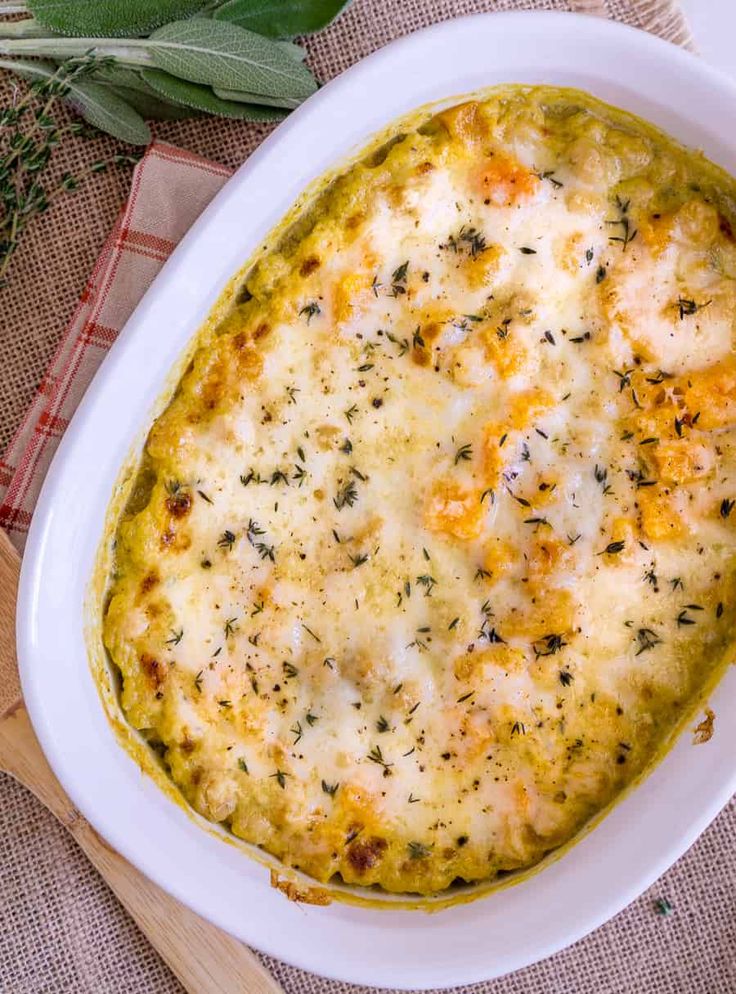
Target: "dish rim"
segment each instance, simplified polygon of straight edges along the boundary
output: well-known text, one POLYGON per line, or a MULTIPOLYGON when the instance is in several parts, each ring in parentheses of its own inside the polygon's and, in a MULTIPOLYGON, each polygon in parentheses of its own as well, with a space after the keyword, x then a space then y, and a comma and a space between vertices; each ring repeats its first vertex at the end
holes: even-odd
MULTIPOLYGON (((77 807, 115 848, 164 888, 225 929, 269 953, 296 965, 337 979, 411 989, 469 983, 497 976, 547 956, 587 933, 622 908, 682 854, 723 806, 736 786, 736 767, 721 762, 702 806, 694 813, 680 814, 680 827, 658 857, 623 880, 611 881, 618 884, 617 896, 598 902, 564 926, 556 920, 533 950, 518 941, 516 949, 497 949, 495 965, 485 959, 445 963, 443 968, 429 958, 415 960, 410 964, 396 962, 395 955, 382 962, 375 942, 377 930, 386 949, 386 932, 399 927, 416 940, 417 924, 407 924, 405 915, 421 920, 430 943, 434 922, 454 916, 454 931, 472 924, 478 935, 483 933, 488 915, 478 910, 501 898, 501 892, 424 919, 415 912, 351 909, 343 905, 333 905, 345 925, 368 938, 374 932, 373 954, 369 963, 359 952, 359 943, 345 953, 326 963, 327 950, 299 939, 300 915, 278 894, 282 906, 274 916, 295 927, 287 937, 268 935, 257 919, 235 922, 227 920, 225 895, 219 897, 223 907, 218 911, 191 888, 158 867, 149 847, 132 842, 122 826, 113 824, 106 808, 100 809, 92 792, 100 787, 99 770, 91 778, 79 754, 80 742, 73 740, 71 730, 59 727, 59 706, 53 704, 44 660, 58 652, 55 641, 36 621, 54 611, 58 621, 60 610, 54 598, 60 596, 46 576, 54 576, 54 547, 62 544, 59 531, 73 524, 79 541, 83 543, 82 529, 87 520, 78 506, 67 510, 60 518, 58 501, 87 441, 95 431, 94 420, 107 407, 106 390, 118 389, 116 380, 131 362, 129 355, 140 351, 148 327, 167 299, 183 298, 182 307, 190 302, 203 318, 238 265, 220 263, 220 284, 213 293, 211 285, 198 287, 199 304, 192 303, 189 285, 182 294, 183 277, 198 265, 197 259, 203 255, 208 233, 219 225, 229 209, 248 203, 248 184, 262 178, 269 161, 321 117, 325 128, 331 108, 345 104, 345 92, 358 91, 394 65, 412 65, 425 48, 429 53, 439 45, 464 40, 476 58, 478 37, 487 37, 493 46, 503 49, 502 39, 518 45, 523 41, 552 46, 555 34, 559 40, 558 54, 561 60, 566 33, 575 34, 577 45, 588 53, 581 60, 590 59, 589 51, 598 52, 603 69, 614 50, 625 53, 652 71, 654 62, 664 68, 665 74, 677 69, 685 79, 716 90, 736 108, 736 84, 684 51, 629 27, 583 16, 546 12, 519 12, 499 14, 480 14, 442 22, 394 42, 361 61, 316 94, 272 134, 234 175, 182 241, 132 316, 88 390, 59 447, 40 496, 28 540, 20 582, 17 628, 18 654, 24 696, 34 727, 51 766, 77 807), (394 926, 387 922, 385 928, 368 927, 367 919, 377 915, 395 919, 394 926), (610 49, 606 55, 599 52, 600 45, 610 49), (399 975, 389 972, 403 968, 399 975)), ((571 858, 585 866, 585 861, 600 844, 595 841, 613 820, 646 787, 659 780, 668 757, 635 792, 555 865, 560 866, 571 858)), ((276 209, 262 210, 262 219, 230 254, 243 259, 295 200, 292 190, 288 194, 270 193, 276 209)), ((359 137, 348 143, 331 135, 332 142, 342 142, 338 151, 332 150, 312 168, 312 179, 320 175, 333 163, 345 159, 352 149, 366 143, 381 126, 373 123, 367 127, 353 126, 359 137)), ((402 109, 393 109, 383 116, 384 125, 415 107, 436 99, 427 92, 438 84, 411 77, 411 93, 416 88, 426 96, 405 101, 402 109)), ((553 871, 552 867, 504 893, 513 894, 550 890, 539 883, 553 871)), ((174 336, 168 350, 174 361, 201 322, 188 321, 188 334, 174 336)), ((589 87, 577 78, 578 65, 572 70, 560 64, 557 71, 561 76, 550 84, 589 87)), ((151 396, 160 393, 161 381, 149 371, 141 378, 155 381, 146 385, 149 402, 139 420, 148 425, 151 396)), ((64 621, 68 635, 74 611, 74 591, 83 594, 73 582, 61 595, 58 603, 70 606, 70 618, 64 621)), ((113 430, 123 451, 119 466, 137 434, 119 426, 113 430)), ((443 85, 448 102, 477 87, 443 85)), ((719 150, 731 159, 731 172, 736 171, 736 142, 726 142, 719 150)), ((736 731, 728 744, 727 736, 713 738, 722 752, 736 744, 736 731)), ((146 784, 141 785, 140 793, 145 795, 144 809, 157 810, 146 784)), ((728 673, 714 695, 724 698, 723 688, 736 682, 728 673)), ((94 503, 92 518, 106 512, 109 490, 103 508, 94 503)), ((312 920, 326 909, 303 909, 303 913, 312 920)), ((651 115, 630 104, 623 107, 651 120, 651 115)), ((697 132, 694 106, 685 117, 697 132)), ((74 665, 89 676, 86 656, 74 665)), ((652 84, 645 102, 653 100, 658 87, 652 84)), ((682 753, 683 735, 671 753, 682 753)), ((297 194, 310 181, 297 180, 297 194)), ((426 63, 436 71, 436 64, 429 58, 426 63)), ((192 832, 203 834, 192 822, 192 832)), ((62 564, 57 561, 55 569, 58 575, 62 564)), ((528 59, 528 49, 524 46, 523 57, 528 59)), ((412 942, 415 949, 421 949, 421 943, 412 942)), ((212 840, 219 848, 225 849, 219 841, 212 840)), ((157 368, 166 360, 157 358, 157 368)), ((134 409, 140 415, 143 404, 134 409)), ((230 862, 223 855, 222 866, 230 862)), ((725 701, 718 713, 726 711, 725 701)), ((525 78, 509 81, 530 82, 525 78)), ((512 908, 520 902, 511 900, 512 908)), ((112 748, 120 749, 115 740, 112 748)))

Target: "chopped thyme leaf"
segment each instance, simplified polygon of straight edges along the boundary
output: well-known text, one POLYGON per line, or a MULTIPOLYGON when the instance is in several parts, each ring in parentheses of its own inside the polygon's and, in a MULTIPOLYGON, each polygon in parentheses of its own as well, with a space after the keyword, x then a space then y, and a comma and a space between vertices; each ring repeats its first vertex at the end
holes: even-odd
POLYGON ((615 203, 619 211, 619 217, 614 220, 610 220, 606 222, 610 226, 620 226, 621 234, 609 237, 609 242, 621 243, 624 253, 627 247, 635 238, 638 233, 636 229, 632 229, 628 212, 630 200, 623 201, 618 195, 615 198, 615 203))
POLYGON ((410 793, 408 799, 408 804, 417 803, 420 801, 420 798, 414 797, 413 793, 410 793))
POLYGON ((321 782, 323 792, 329 795, 334 797, 339 787, 339 782, 332 784, 329 783, 323 779, 321 782))
POLYGON ((391 775, 391 768, 394 764, 386 761, 382 753, 380 746, 374 746, 368 754, 367 759, 374 763, 375 763, 383 768, 383 775, 387 776, 391 775))
POLYGON ((406 285, 409 261, 407 260, 393 271, 391 278, 391 291, 389 295, 395 298, 406 293, 406 285))
POLYGON ((224 634, 226 638, 227 638, 234 634, 237 629, 237 618, 233 617, 226 620, 224 626, 224 634))
POLYGON ((657 914, 663 917, 668 917, 674 913, 674 908, 668 899, 664 897, 660 897, 654 902, 654 907, 657 914))
POLYGON ((480 503, 482 504, 486 497, 490 497, 490 503, 493 504, 495 503, 495 494, 493 488, 488 488, 482 492, 480 499, 480 503))
MULTIPOLYGON (((548 180, 556 190, 562 188, 564 184, 562 182, 555 178, 553 170, 548 170, 541 173, 534 174, 541 180, 548 180)), ((592 249, 589 249, 590 254, 592 259, 592 249)), ((587 258, 587 251, 586 255, 587 258)))
POLYGON ((231 709, 232 705, 231 701, 227 699, 222 699, 217 702, 220 707, 224 709, 231 709))
POLYGON ((454 464, 456 465, 461 461, 469 461, 472 457, 472 446, 469 444, 463 444, 456 452, 454 459, 454 464))
POLYGON ((637 656, 644 652, 652 649, 663 642, 656 632, 649 628, 640 628, 637 632, 636 639, 638 643, 638 648, 636 652, 637 656))
POLYGON ((291 663, 287 661, 283 661, 282 666, 284 673, 287 678, 295 678, 298 674, 298 668, 291 663))
POLYGON ((203 674, 203 670, 200 670, 195 677, 194 681, 194 685, 197 691, 201 694, 202 688, 203 674))
POLYGON ((248 767, 244 758, 238 758, 237 765, 239 770, 247 774, 249 773, 248 767))
POLYGON ((369 558, 369 554, 365 553, 359 553, 354 555, 349 553, 349 558, 353 565, 353 568, 357 568, 361 566, 367 562, 369 558))
POLYGON ((619 392, 623 392, 623 390, 631 386, 631 375, 634 371, 633 369, 625 370, 622 372, 614 369, 613 372, 619 379, 619 392))
POLYGON ((286 392, 289 398, 289 403, 296 405, 297 401, 295 395, 300 392, 299 388, 293 386, 289 386, 286 388, 286 392))
POLYGON ((389 731, 391 726, 387 719, 382 715, 381 715, 376 723, 376 728, 379 733, 384 733, 389 731))
POLYGON ((260 601, 253 604, 253 610, 251 613, 251 617, 255 616, 263 611, 265 606, 264 601, 260 601))
POLYGON ((595 278, 596 284, 600 284, 606 277, 607 273, 606 267, 600 264, 597 269, 595 278))
POLYGON ((679 318, 682 322, 686 316, 691 316, 695 314, 700 310, 709 306, 712 301, 712 299, 700 304, 691 299, 686 299, 679 296, 675 306, 678 310, 679 318))
POLYGON ((305 719, 308 725, 311 727, 320 719, 315 715, 310 712, 306 712, 305 719))
POLYGON ((259 472, 258 473, 251 468, 247 474, 239 477, 241 483, 245 488, 252 482, 259 484, 263 482, 259 472))
POLYGON ((353 404, 349 409, 344 412, 345 416, 349 423, 352 423, 353 419, 358 411, 357 405, 353 404))
POLYGON ((527 246, 523 246, 518 249, 521 253, 526 255, 537 254, 536 250, 527 246))
POLYGON ((474 581, 481 579, 486 579, 491 578, 492 575, 490 571, 482 567, 478 567, 474 575, 474 581))
POLYGON ((448 630, 453 630, 458 624, 460 620, 459 617, 455 617, 450 623, 448 626, 448 630))
POLYGON ((456 703, 462 703, 468 700, 475 695, 475 691, 470 691, 462 695, 457 699, 456 703))
POLYGON ((736 504, 736 500, 725 498, 721 501, 720 508, 720 516, 725 519, 729 517, 733 508, 736 504))
POLYGON ((321 309, 319 305, 316 301, 313 301, 308 303, 300 309, 299 316, 306 316, 307 324, 310 324, 312 318, 319 315, 321 313, 321 309))
POLYGON ((259 555, 260 559, 264 560, 268 558, 271 562, 275 562, 275 547, 262 542, 257 542, 254 546, 259 555))
POLYGON ((526 735, 526 729, 524 723, 519 721, 515 721, 512 726, 511 735, 526 735))
POLYGON ((559 670, 559 680, 562 685, 568 687, 572 683, 574 679, 573 674, 566 670, 559 670))
POLYGON ((537 658, 557 654, 569 643, 565 643, 563 634, 552 633, 541 637, 531 644, 537 658))
POLYGON ((306 625, 303 623, 301 623, 301 627, 318 643, 320 643, 321 639, 306 625))
POLYGON ((183 637, 183 628, 177 631, 173 629, 171 631, 171 635, 165 642, 166 645, 170 645, 177 646, 181 641, 183 637))
MULTIPOLYGON (((416 577, 416 582, 425 588, 425 597, 430 597, 435 586, 436 586, 437 582, 431 575, 424 574, 416 577)), ((410 596, 410 586, 407 595, 410 596)))
POLYGON ((625 547, 625 541, 615 541, 610 543, 599 553, 596 555, 602 555, 606 554, 611 555, 615 555, 621 553, 625 547))
POLYGON ((346 506, 351 507, 358 501, 358 492, 354 482, 349 479, 338 492, 336 497, 333 500, 334 506, 339 510, 346 506))
POLYGON ((294 740, 292 744, 295 745, 300 741, 303 735, 303 730, 300 722, 298 721, 290 728, 290 732, 295 736, 294 740))
POLYGON ((407 845, 409 856, 412 860, 417 860, 427 858, 431 852, 431 847, 417 841, 410 841, 407 845))
POLYGON ((201 490, 197 490, 198 495, 208 504, 213 504, 212 500, 206 493, 201 490))
POLYGON ((283 789, 285 789, 286 783, 286 777, 290 775, 279 769, 275 773, 270 775, 270 778, 275 778, 279 786, 283 789))
POLYGON ((677 627, 688 626, 696 624, 696 621, 687 614, 687 608, 681 610, 676 619, 677 627))
POLYGON ((217 546, 228 551, 232 550, 234 544, 236 540, 236 536, 231 530, 225 530, 217 541, 217 546))

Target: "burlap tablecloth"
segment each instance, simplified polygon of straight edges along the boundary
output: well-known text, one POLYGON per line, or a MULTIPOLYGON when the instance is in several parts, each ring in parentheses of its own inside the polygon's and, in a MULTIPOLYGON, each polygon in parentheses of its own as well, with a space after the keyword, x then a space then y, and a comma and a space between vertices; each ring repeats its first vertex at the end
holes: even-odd
MULTIPOLYGON (((27 792, 0 774, 0 994, 181 994, 182 989, 65 832, 27 792)), ((736 991, 736 851, 733 846, 736 806, 733 801, 689 853, 645 895, 610 923, 561 954, 507 978, 470 988, 476 994, 724 994, 736 991), (656 912, 656 899, 665 896, 674 909, 667 917, 656 912)), ((26 235, 12 267, 10 288, 0 292, 0 452, 4 449, 32 399, 88 275, 128 190, 129 174, 112 170, 38 220, 26 235)), ((687 27, 673 0, 372 0, 358 0, 336 25, 308 42, 313 66, 325 80, 392 38, 450 16, 484 10, 533 9, 584 10, 650 29, 676 43, 690 45, 687 27)), ((221 120, 199 120, 156 125, 156 136, 233 167, 243 161, 268 132, 268 127, 221 120)), ((263 957, 289 994, 340 994, 361 989, 323 980, 263 957)), ((114 150, 114 142, 100 137, 90 143, 72 142, 60 149, 54 169, 71 171, 114 150)))

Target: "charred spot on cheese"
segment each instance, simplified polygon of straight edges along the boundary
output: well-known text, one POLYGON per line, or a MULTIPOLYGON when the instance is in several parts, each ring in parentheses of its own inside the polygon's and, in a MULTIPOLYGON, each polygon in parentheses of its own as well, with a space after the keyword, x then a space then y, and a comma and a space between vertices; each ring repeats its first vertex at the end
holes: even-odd
MULTIPOLYGON (((393 129, 372 149, 324 185, 285 230, 274 233, 197 339, 173 397, 153 425, 116 528, 115 562, 103 603, 105 645, 121 676, 121 705, 130 722, 150 739, 183 795, 200 813, 324 884, 332 879, 399 892, 429 894, 532 866, 569 839, 651 764, 727 654, 736 605, 736 257, 733 180, 647 126, 580 93, 509 85, 393 129)), ((287 898, 325 903, 327 892, 273 876, 287 898)))

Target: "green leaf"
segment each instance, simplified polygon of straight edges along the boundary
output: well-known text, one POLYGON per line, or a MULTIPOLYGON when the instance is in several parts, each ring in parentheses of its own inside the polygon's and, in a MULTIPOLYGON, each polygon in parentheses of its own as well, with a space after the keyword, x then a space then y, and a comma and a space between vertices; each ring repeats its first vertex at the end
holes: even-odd
POLYGON ((167 99, 195 110, 224 117, 254 121, 282 120, 286 112, 277 109, 238 103, 220 98, 207 86, 189 82, 161 71, 144 69, 141 77, 156 92, 167 99))
POLYGON ((280 40, 276 42, 283 51, 298 62, 302 62, 306 59, 307 53, 305 48, 293 42, 285 40, 280 40))
POLYGON ((129 36, 142 35, 172 20, 187 17, 203 7, 207 0, 27 0, 28 9, 44 27, 65 35, 82 36, 129 36))
POLYGON ((148 126, 138 112, 112 91, 108 86, 84 78, 71 81, 69 92, 64 101, 93 126, 127 143, 135 145, 147 145, 151 140, 151 134, 148 126))
POLYGON ((218 88, 214 88, 214 93, 223 100, 241 103, 260 104, 273 107, 289 109, 294 109, 302 102, 294 99, 279 97, 270 97, 257 94, 240 91, 225 90, 218 88))
POLYGON ((179 120, 191 118, 197 116, 197 111, 190 108, 167 101, 142 88, 130 88, 123 86, 116 86, 111 89, 146 120, 179 120))
MULTIPOLYGON (((70 79, 66 81, 69 88, 63 100, 93 126, 127 143, 137 145, 147 145, 151 139, 151 133, 143 118, 131 107, 108 87, 100 83, 95 83, 84 77, 70 79)), ((57 66, 46 62, 25 62, 21 60, 2 64, 26 79, 48 79, 56 74, 57 66)))
POLYGON ((223 20, 273 38, 288 38, 320 30, 333 20, 348 4, 349 0, 228 0, 213 12, 214 19, 223 20))
POLYGON ((189 81, 231 90, 240 90, 278 97, 305 98, 315 91, 317 84, 308 69, 296 61, 275 42, 232 24, 199 18, 186 21, 178 21, 164 26, 152 34, 145 45, 156 67, 189 81))
POLYGON ((165 120, 175 120, 188 118, 196 115, 195 111, 179 104, 168 101, 149 87, 136 71, 118 66, 109 66, 97 70, 92 77, 94 81, 109 85, 146 119, 165 120))

